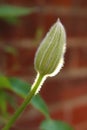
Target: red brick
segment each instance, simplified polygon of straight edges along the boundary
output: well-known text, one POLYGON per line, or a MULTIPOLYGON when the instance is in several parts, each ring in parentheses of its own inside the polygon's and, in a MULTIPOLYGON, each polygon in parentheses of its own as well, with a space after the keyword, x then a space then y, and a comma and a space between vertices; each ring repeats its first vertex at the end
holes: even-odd
POLYGON ((12 4, 18 6, 33 6, 37 4, 37 0, 28 1, 26 0, 21 0, 23 1, 19 0, 14 0, 16 1, 10 0, 6 0, 5 2, 9 4, 12 4))
POLYGON ((55 102, 55 103, 58 102, 65 101, 69 100, 74 99, 77 97, 84 95, 86 95, 87 93, 87 89, 86 85, 87 83, 87 79, 83 79, 82 81, 82 79, 68 80, 64 80, 60 79, 62 80, 56 80, 58 81, 54 80, 52 82, 50 78, 49 82, 46 82, 42 88, 41 92, 43 96, 46 101, 47 102, 51 104, 55 102))
POLYGON ((75 69, 73 68, 78 68, 79 66, 79 49, 77 48, 72 49, 74 48, 68 48, 65 55, 65 66, 63 67, 69 68, 67 69, 71 68, 75 69))
POLYGON ((51 114, 52 119, 59 120, 64 120, 63 115, 63 111, 61 109, 57 109, 59 110, 57 111, 54 110, 51 114))
MULTIPOLYGON (((87 28, 86 23, 87 23, 86 12, 87 1, 85 0, 76 0, 72 1, 66 0, 67 1, 61 0, 51 0, 43 1, 45 0, 40 1, 40 0, 25 1, 17 0, 13 1, 11 0, 6 1, 6 2, 11 4, 25 6, 29 7, 36 6, 39 8, 38 13, 37 12, 34 14, 26 16, 20 18, 21 21, 20 24, 14 26, 7 23, 3 20, 0 20, 0 26, 1 32, 0 30, 1 39, 5 41, 6 43, 12 40, 24 39, 32 37, 33 39, 35 36, 36 31, 39 25, 40 26, 44 29, 44 35, 48 31, 51 25, 55 22, 59 16, 66 29, 67 35, 68 37, 72 42, 68 44, 68 48, 65 57, 65 66, 61 74, 57 76, 60 78, 55 77, 53 81, 53 79, 48 79, 42 88, 41 93, 42 96, 50 107, 51 118, 56 119, 63 120, 75 126, 76 130, 87 130, 87 124, 86 126, 87 118, 87 106, 86 101, 80 101, 81 98, 86 96, 87 94, 87 82, 86 73, 82 73, 81 69, 83 69, 87 67, 87 49, 86 42, 84 39, 87 35, 87 31, 86 33, 87 28), (75 71, 77 71, 77 68, 80 73, 76 75, 75 71), (56 105, 55 106, 54 110, 52 110, 53 105, 56 105), (64 8, 64 10, 59 10, 60 8, 64 8), (73 39, 71 38, 75 38, 75 44, 73 39), (67 74, 69 70, 70 72, 71 73, 67 74), (59 7, 58 10, 57 9, 56 11, 57 7, 59 7), (50 11, 47 9, 51 9, 50 11), (73 75, 72 73, 73 70, 73 75), (83 36, 83 40, 82 39, 83 36)), ((20 42, 20 47, 16 49, 18 49, 18 55, 14 56, 10 54, 8 54, 0 50, 0 70, 8 75, 18 76, 30 78, 29 75, 34 75, 35 72, 33 66, 34 55, 36 50, 36 48, 23 48, 20 42)), ((32 130, 37 130, 40 122, 44 119, 41 115, 37 114, 38 116, 36 117, 31 115, 31 119, 27 116, 25 111, 26 118, 23 118, 24 114, 17 123, 16 121, 16 126, 11 130, 19 130, 21 127, 21 130, 26 130, 30 128, 32 130)), ((14 111, 10 108, 10 113, 14 111)), ((21 103, 20 99, 19 101, 19 105, 21 103)))
POLYGON ((86 8, 87 6, 87 1, 85 0, 79 0, 81 1, 77 0, 77 1, 74 0, 73 4, 74 2, 74 5, 84 8, 86 8))
POLYGON ((67 14, 61 13, 62 11, 59 12, 55 11, 57 9, 54 10, 55 12, 56 13, 48 12, 46 10, 41 13, 43 20, 42 25, 45 29, 45 32, 47 32, 52 24, 56 21, 58 17, 60 18, 66 29, 66 30, 68 37, 72 36, 76 37, 77 36, 86 36, 87 34, 86 29, 85 31, 86 27, 86 22, 87 20, 85 16, 81 17, 83 16, 79 16, 77 15, 79 14, 75 15, 72 13, 67 14))
POLYGON ((81 105, 73 109, 73 118, 72 122, 75 124, 81 124, 79 123, 87 121, 87 104, 83 105, 84 106, 81 105))
POLYGON ((69 0, 63 1, 65 0, 54 0, 56 1, 52 0, 48 0, 48 1, 45 0, 47 6, 47 4, 50 5, 56 5, 60 6, 61 5, 66 6, 70 6, 72 3, 73 2, 69 0))
POLYGON ((87 130, 87 121, 84 121, 80 123, 75 126, 75 130, 87 130))
POLYGON ((7 41, 12 40, 16 40, 20 39, 24 37, 25 38, 29 38, 33 37, 34 38, 37 28, 38 24, 38 15, 35 13, 33 13, 33 14, 21 17, 18 18, 19 22, 20 23, 13 25, 15 24, 10 24, 6 22, 3 20, 0 21, 0 25, 1 31, 0 29, 0 34, 3 40, 7 42, 7 41), (37 20, 36 18, 37 16, 37 20))
MULTIPOLYGON (((17 55, 14 55, 4 52, 2 49, 1 54, 2 55, 0 59, 2 59, 2 57, 4 57, 3 60, 4 61, 0 63, 4 64, 5 62, 5 68, 3 69, 7 69, 10 70, 8 69, 15 71, 17 70, 23 72, 21 71, 28 70, 30 69, 28 68, 32 68, 34 71, 33 65, 34 65, 33 61, 34 63, 34 58, 36 50, 36 47, 31 45, 31 47, 30 48, 26 48, 25 46, 25 48, 21 47, 21 44, 20 47, 18 47, 16 48, 18 53, 17 55)), ((85 45, 84 47, 73 47, 74 45, 72 46, 67 48, 67 50, 65 56, 65 64, 63 69, 63 73, 66 69, 67 71, 73 68, 73 70, 76 69, 80 69, 84 68, 82 69, 86 68, 87 64, 86 62, 87 60, 86 54, 87 55, 86 49, 85 45)), ((25 71, 25 74, 27 74, 26 72, 28 71, 25 71)), ((30 41, 29 44, 32 44, 30 41)), ((14 47, 17 45, 13 46, 14 47)))
POLYGON ((81 67, 85 67, 86 69, 87 65, 87 48, 85 47, 81 48, 79 50, 79 64, 81 67))
POLYGON ((67 48, 67 50, 65 56, 65 61, 64 70, 65 68, 68 69, 72 69, 73 67, 73 69, 77 68, 81 69, 79 68, 86 68, 87 64, 86 60, 87 62, 87 50, 86 52, 87 47, 85 47, 85 42, 83 46, 84 47, 80 47, 80 44, 79 47, 71 47, 67 48))
POLYGON ((26 49, 22 48, 16 48, 17 52, 17 53, 18 54, 14 55, 8 53, 4 53, 6 61, 4 62, 6 62, 6 66, 5 69, 8 70, 8 74, 11 75, 16 75, 14 76, 19 75, 26 75, 30 73, 30 71, 33 75, 34 67, 32 67, 33 65, 35 52, 36 48, 30 48, 26 49))
MULTIPOLYGON (((33 115, 31 114, 30 114, 29 110, 26 112, 24 112, 25 116, 22 115, 20 119, 18 120, 17 121, 14 127, 15 130, 19 130, 19 128, 25 130, 26 129, 27 130, 31 129, 32 130, 38 130, 40 124, 44 119, 43 115, 42 117, 37 111, 38 116, 35 117, 34 113, 33 115), (31 117, 32 115, 33 117, 31 117)), ((34 109, 33 113, 35 111, 34 109)))

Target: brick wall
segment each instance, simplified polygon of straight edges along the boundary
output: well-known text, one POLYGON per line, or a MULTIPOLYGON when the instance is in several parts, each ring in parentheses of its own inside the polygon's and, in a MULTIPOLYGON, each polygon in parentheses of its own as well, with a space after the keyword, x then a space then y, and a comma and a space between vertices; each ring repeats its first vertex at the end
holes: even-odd
MULTIPOLYGON (((0 51, 0 71, 6 74, 7 75, 14 76, 18 76, 28 81, 33 82, 36 73, 35 72, 33 66, 33 61, 35 52, 39 42, 37 44, 33 44, 35 37, 36 30, 40 27, 43 29, 43 36, 45 35, 49 28, 57 19, 59 17, 65 26, 67 33, 67 38, 68 36, 67 43, 67 51, 65 57, 65 65, 62 71, 55 77, 50 80, 50 78, 47 80, 43 87, 41 91, 41 94, 47 103, 52 117, 56 119, 62 120, 67 122, 74 126, 75 130, 87 130, 87 36, 87 1, 85 0, 65 0, 67 1, 61 0, 31 0, 33 1, 21 0, 23 1, 17 0, 14 1, 10 0, 4 0, 5 3, 13 4, 16 5, 37 7, 37 12, 29 16, 22 17, 20 18, 21 22, 22 23, 14 26, 8 24, 1 20, 0 19, 0 24, 1 32, 0 30, 1 39, 0 46, 1 44, 0 51), (8 53, 3 50, 4 45, 11 45, 17 49, 18 53, 17 55, 13 55, 8 53)), ((30 128, 31 126, 31 130, 36 130, 36 129, 40 122, 43 118, 42 115, 33 108, 30 108, 26 115, 28 115, 21 118, 21 121, 18 121, 15 130, 19 129, 21 126, 21 130, 26 128, 26 130, 30 128)))

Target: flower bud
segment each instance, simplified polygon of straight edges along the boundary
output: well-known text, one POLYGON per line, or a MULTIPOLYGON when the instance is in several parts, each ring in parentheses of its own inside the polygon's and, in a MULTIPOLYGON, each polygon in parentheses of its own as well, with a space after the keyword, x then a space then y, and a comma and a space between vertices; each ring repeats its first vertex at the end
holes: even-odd
POLYGON ((57 74, 59 72, 63 65, 64 57, 65 48, 66 42, 66 35, 65 30, 62 24, 59 19, 57 21, 51 28, 44 39, 43 40, 38 49, 36 53, 34 63, 36 71, 40 74, 46 76, 53 76, 57 74))

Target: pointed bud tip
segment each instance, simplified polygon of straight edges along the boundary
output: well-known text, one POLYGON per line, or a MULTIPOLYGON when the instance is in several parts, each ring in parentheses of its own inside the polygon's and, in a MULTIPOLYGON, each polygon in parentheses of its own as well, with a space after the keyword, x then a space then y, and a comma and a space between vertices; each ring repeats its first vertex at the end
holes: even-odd
POLYGON ((61 22, 60 18, 58 18, 56 23, 57 25, 57 27, 64 27, 62 23, 61 22))
POLYGON ((63 26, 59 17, 57 20, 57 25, 62 25, 63 26))
POLYGON ((60 18, 59 19, 58 17, 57 22, 60 22, 60 18))

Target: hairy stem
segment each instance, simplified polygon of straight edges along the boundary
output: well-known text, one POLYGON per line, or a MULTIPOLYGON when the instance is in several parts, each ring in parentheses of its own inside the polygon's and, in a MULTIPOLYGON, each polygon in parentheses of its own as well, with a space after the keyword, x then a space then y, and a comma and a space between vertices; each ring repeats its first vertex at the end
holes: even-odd
POLYGON ((43 76, 39 74, 38 74, 34 83, 31 88, 32 88, 26 98, 22 104, 11 118, 6 125, 2 130, 9 130, 9 129, 17 119, 26 107, 28 105, 35 94, 37 90, 40 86, 41 85, 44 78, 44 76, 43 76))

